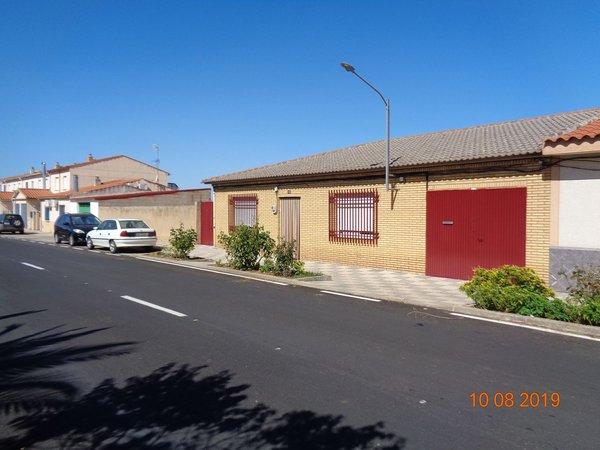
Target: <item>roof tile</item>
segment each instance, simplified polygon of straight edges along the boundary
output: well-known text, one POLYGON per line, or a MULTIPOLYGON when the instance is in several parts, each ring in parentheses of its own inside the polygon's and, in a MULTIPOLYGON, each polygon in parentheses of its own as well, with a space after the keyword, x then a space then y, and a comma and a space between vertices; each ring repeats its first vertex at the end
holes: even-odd
MULTIPOLYGON (((600 108, 582 110, 498 123, 397 138, 391 140, 391 167, 403 167, 504 157, 536 154, 540 153, 546 140, 574 130, 600 118, 600 108)), ((263 180, 305 175, 330 174, 384 168, 385 141, 381 140, 294 159, 247 170, 209 178, 204 182, 217 184, 221 182, 263 180)))

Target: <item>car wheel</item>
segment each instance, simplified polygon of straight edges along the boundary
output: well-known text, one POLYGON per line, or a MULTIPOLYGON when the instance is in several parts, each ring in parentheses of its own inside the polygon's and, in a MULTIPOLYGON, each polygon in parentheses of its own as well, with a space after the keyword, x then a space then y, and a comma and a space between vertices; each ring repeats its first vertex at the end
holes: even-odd
POLYGON ((72 235, 69 235, 69 245, 71 246, 75 246, 76 244, 76 240, 74 236, 74 235, 70 234, 72 235))
POLYGON ((87 237, 86 241, 86 245, 89 250, 93 250, 94 249, 94 245, 92 239, 89 237, 87 237))
POLYGON ((19 230, 19 234, 24 234, 24 230, 19 230))
POLYGON ((13 231, 10 233, 14 234, 17 232, 13 231))
POLYGON ((109 242, 109 249, 112 254, 117 254, 119 250, 118 249, 115 242, 112 240, 110 241, 109 242))
POLYGON ((56 244, 60 244, 62 240, 61 239, 57 233, 55 233, 54 236, 54 241, 56 244))

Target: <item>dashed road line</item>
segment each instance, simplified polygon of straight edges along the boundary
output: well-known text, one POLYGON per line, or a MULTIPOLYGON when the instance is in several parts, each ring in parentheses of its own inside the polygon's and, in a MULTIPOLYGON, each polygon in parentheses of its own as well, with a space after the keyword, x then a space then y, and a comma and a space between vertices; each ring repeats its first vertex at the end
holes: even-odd
POLYGON ((128 295, 122 295, 121 298, 155 309, 174 315, 178 317, 186 317, 187 315, 171 309, 160 306, 128 295))
POLYGON ((25 262, 21 262, 21 264, 38 270, 45 270, 45 268, 38 266, 35 265, 30 263, 25 262))

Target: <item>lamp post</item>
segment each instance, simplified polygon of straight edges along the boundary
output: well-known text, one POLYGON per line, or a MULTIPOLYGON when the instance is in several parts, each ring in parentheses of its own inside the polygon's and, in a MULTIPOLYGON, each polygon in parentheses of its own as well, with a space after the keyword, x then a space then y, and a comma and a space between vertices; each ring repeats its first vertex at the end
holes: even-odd
POLYGON ((385 106, 386 120, 386 140, 385 163, 385 189, 389 191, 389 179, 390 145, 390 99, 388 98, 386 99, 382 93, 375 87, 360 75, 356 71, 354 67, 350 64, 342 61, 341 65, 346 71, 353 74, 366 84, 379 95, 385 106))

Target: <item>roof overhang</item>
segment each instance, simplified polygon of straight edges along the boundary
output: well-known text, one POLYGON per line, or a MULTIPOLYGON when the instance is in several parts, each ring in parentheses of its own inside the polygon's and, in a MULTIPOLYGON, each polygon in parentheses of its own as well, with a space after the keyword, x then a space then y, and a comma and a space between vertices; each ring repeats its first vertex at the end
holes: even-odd
POLYGON ((587 137, 580 139, 571 139, 567 141, 559 141, 555 142, 547 141, 543 149, 542 154, 545 156, 585 156, 600 155, 600 136, 593 138, 587 137))
MULTIPOLYGON (((473 172, 507 171, 528 166, 534 171, 543 168, 544 158, 541 153, 527 155, 475 160, 424 165, 401 166, 391 167, 390 172, 392 178, 402 176, 411 176, 473 172)), ((223 187, 230 187, 264 185, 275 185, 283 183, 295 183, 318 182, 345 180, 363 180, 383 177, 385 172, 384 167, 375 169, 354 171, 296 175, 283 177, 209 181, 210 179, 202 181, 216 188, 223 187)))

